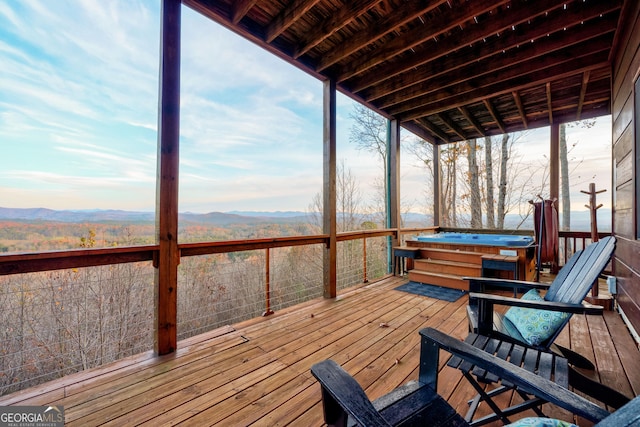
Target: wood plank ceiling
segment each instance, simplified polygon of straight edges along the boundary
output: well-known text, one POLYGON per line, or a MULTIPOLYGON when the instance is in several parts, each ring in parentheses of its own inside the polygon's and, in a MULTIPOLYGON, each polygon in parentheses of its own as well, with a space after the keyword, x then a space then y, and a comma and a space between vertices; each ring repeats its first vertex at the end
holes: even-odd
POLYGON ((182 0, 186 5, 321 79, 335 79, 339 90, 389 118, 397 118, 405 128, 434 143, 446 143, 611 114, 611 49, 616 40, 622 2, 635 0, 274 0, 182 0))

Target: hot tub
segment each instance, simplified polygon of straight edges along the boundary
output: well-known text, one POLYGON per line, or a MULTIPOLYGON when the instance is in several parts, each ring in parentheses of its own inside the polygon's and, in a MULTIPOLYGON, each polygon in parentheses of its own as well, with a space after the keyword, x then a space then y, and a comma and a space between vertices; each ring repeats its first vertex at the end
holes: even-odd
POLYGON ((532 245, 534 241, 532 236, 497 234, 453 233, 449 232, 418 236, 416 240, 423 242, 440 243, 448 243, 460 245, 478 245, 508 247, 526 247, 532 245))
POLYGON ((462 289, 468 285, 465 281, 458 280, 448 285, 447 280, 454 276, 481 276, 482 257, 489 256, 517 257, 517 277, 521 280, 533 280, 535 273, 535 244, 533 236, 504 234, 488 234, 443 232, 434 234, 416 236, 405 243, 409 247, 419 248, 422 261, 416 263, 414 268, 415 272, 409 275, 410 280, 462 289), (419 277, 418 271, 422 271, 426 274, 432 274, 428 277, 419 277), (445 277, 442 284, 435 281, 442 279, 436 275, 445 277))

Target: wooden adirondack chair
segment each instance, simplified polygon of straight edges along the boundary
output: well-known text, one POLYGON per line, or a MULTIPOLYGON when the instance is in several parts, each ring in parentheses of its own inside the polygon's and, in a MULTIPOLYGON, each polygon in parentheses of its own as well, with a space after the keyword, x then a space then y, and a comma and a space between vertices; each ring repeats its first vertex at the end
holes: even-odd
POLYGON ((332 360, 326 360, 312 366, 311 371, 321 385, 325 422, 330 426, 358 425, 363 426, 465 426, 470 425, 437 392, 437 384, 440 349, 444 350, 481 369, 486 370, 514 384, 518 389, 561 407, 594 423, 599 427, 614 427, 637 426, 640 421, 640 396, 612 414, 591 402, 548 380, 447 335, 431 328, 421 330, 421 344, 419 378, 400 387, 371 403, 358 382, 332 360))
POLYGON ((519 343, 540 350, 551 350, 560 353, 577 367, 593 369, 593 365, 589 360, 577 353, 555 344, 555 339, 569 321, 570 317, 573 313, 594 314, 602 314, 603 307, 583 304, 584 300, 592 286, 609 262, 615 248, 615 237, 609 236, 575 253, 561 270, 551 284, 486 278, 467 277, 470 290, 468 312, 470 330, 479 334, 519 343), (524 338, 517 326, 504 315, 494 312, 494 305, 504 305, 567 313, 562 319, 556 319, 555 330, 550 332, 550 336, 541 342, 533 343, 524 338), (489 287, 506 288, 516 290, 547 289, 542 301, 533 301, 487 294, 485 293, 489 287))
MULTIPOLYGON (((584 250, 576 252, 561 270, 551 284, 484 278, 466 278, 470 283, 469 304, 467 308, 470 327, 471 331, 478 334, 516 343, 542 351, 551 351, 565 357, 573 366, 586 369, 594 369, 592 362, 580 354, 555 343, 556 338, 569 321, 572 313, 593 314, 602 314, 603 308, 582 303, 592 286, 609 262, 615 248, 615 238, 610 236, 588 246, 584 250), (520 332, 527 327, 520 325, 520 329, 510 320, 508 312, 504 315, 494 311, 494 305, 503 305, 566 313, 563 317, 556 319, 555 329, 549 332, 549 337, 540 342, 531 343, 520 332), (488 294, 484 293, 488 287, 506 288, 523 291, 533 289, 547 289, 543 301, 533 301, 488 294)), ((593 380, 570 366, 569 385, 613 407, 619 407, 628 402, 628 398, 620 393, 593 380)))

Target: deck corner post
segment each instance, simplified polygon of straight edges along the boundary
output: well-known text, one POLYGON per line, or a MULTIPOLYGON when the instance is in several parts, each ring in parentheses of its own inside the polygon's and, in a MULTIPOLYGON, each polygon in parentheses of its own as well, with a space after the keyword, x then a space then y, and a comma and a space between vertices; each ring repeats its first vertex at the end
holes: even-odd
POLYGON ((324 286, 323 293, 325 298, 335 298, 337 294, 337 230, 336 207, 336 100, 336 82, 332 78, 323 82, 323 233, 329 236, 327 247, 323 250, 323 282, 324 286))
POLYGON ((159 247, 157 265, 155 272, 155 330, 154 349, 157 354, 161 355, 175 352, 177 345, 177 280, 180 255, 178 244, 178 193, 179 159, 180 85, 181 0, 162 0, 159 83, 158 144, 156 194, 156 240, 159 247))
POLYGON ((388 273, 390 273, 392 268, 392 247, 400 245, 402 237, 400 233, 401 223, 400 196, 400 122, 396 119, 391 119, 388 121, 387 134, 387 164, 385 168, 387 172, 386 181, 386 216, 387 228, 395 229, 395 234, 389 238, 387 251, 388 255, 388 273))
POLYGON ((440 145, 433 143, 433 193, 434 197, 433 204, 433 227, 439 227, 441 222, 441 181, 440 158, 440 145))

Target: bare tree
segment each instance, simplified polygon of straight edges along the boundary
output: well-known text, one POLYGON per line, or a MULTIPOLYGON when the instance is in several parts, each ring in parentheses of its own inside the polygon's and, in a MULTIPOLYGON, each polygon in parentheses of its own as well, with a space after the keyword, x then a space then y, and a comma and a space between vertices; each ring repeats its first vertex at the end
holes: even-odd
POLYGON ((471 219, 471 228, 482 228, 482 211, 479 178, 479 171, 476 154, 477 154, 477 150, 476 139, 467 140, 467 145, 466 149, 467 153, 469 187, 470 197, 471 219))
POLYGON ((424 192, 427 209, 426 214, 433 214, 433 210, 428 209, 432 205, 434 192, 433 189, 434 178, 433 157, 433 152, 434 148, 432 144, 422 139, 416 137, 407 144, 407 151, 418 159, 419 163, 426 169, 426 183, 424 192))
POLYGON ((380 207, 381 212, 385 212, 386 208, 387 184, 387 133, 388 121, 381 116, 370 109, 358 103, 354 103, 354 109, 350 116, 354 123, 351 128, 350 132, 350 142, 356 145, 357 149, 375 154, 380 159, 383 173, 382 185, 378 190, 382 195, 376 198, 383 201, 380 207))
POLYGON ((561 228, 563 230, 570 230, 571 212, 570 187, 570 178, 571 172, 569 168, 569 154, 572 150, 568 148, 568 143, 566 133, 567 127, 575 127, 590 128, 594 126, 597 120, 593 119, 594 120, 585 120, 569 124, 564 123, 559 125, 559 152, 561 184, 561 209, 562 213, 561 228))
POLYGON ((506 208, 507 188, 507 166, 509 158, 509 134, 502 134, 501 147, 500 180, 498 193, 497 220, 497 229, 504 229, 504 224, 505 216, 507 212, 506 208))
POLYGON ((485 199, 486 209, 486 227, 492 229, 496 228, 494 213, 494 192, 493 169, 493 162, 492 155, 493 157, 492 147, 493 143, 491 137, 484 137, 485 145, 485 163, 486 185, 486 195, 485 199))
POLYGON ((358 149, 376 154, 380 157, 386 177, 387 141, 387 120, 378 114, 366 107, 358 103, 354 103, 354 110, 350 115, 351 119, 355 122, 351 128, 350 142, 355 144, 358 149))

